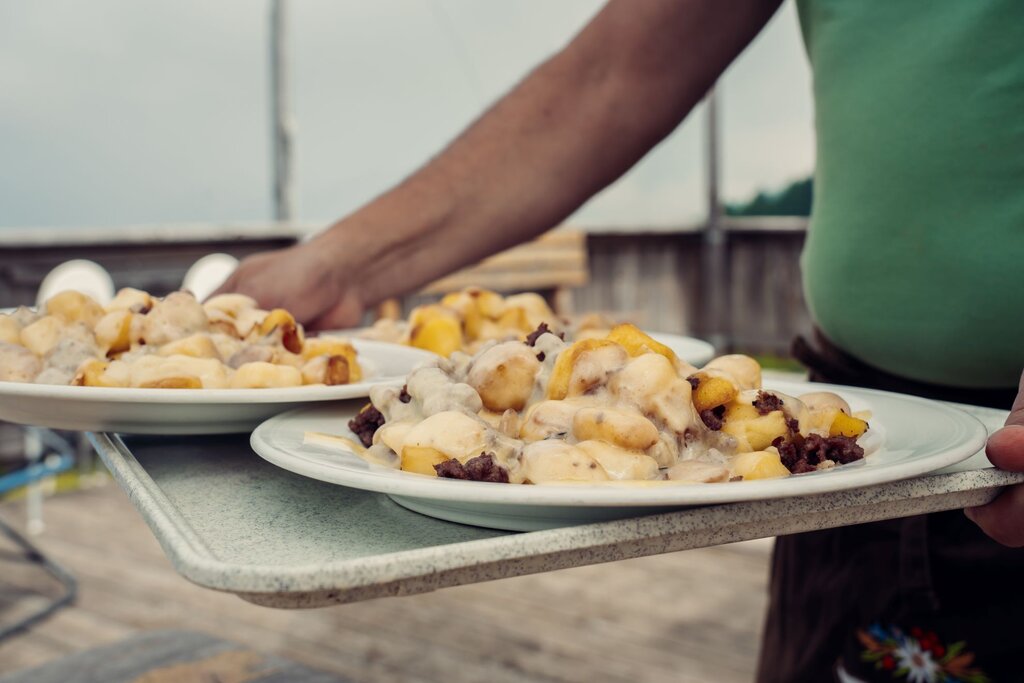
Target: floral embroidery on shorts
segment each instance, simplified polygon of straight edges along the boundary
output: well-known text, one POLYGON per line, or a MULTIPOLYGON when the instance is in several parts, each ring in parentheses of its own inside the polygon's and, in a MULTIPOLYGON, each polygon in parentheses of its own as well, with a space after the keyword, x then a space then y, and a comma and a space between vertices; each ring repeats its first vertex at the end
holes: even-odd
POLYGON ((958 641, 947 646, 941 642, 935 632, 927 631, 914 627, 907 633, 895 626, 884 628, 876 623, 866 631, 858 630, 857 637, 865 648, 860 657, 865 661, 874 663, 876 669, 890 672, 893 679, 905 678, 907 683, 990 683, 990 679, 979 668, 971 668, 976 655, 966 650, 966 641, 958 641))

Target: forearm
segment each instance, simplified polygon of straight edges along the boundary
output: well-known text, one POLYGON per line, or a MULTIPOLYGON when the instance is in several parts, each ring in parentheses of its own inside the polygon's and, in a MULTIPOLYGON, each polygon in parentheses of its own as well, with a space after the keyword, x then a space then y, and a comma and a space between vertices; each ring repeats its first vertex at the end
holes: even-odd
POLYGON ((618 0, 609 4, 566 48, 537 69, 429 163, 398 186, 334 226, 318 240, 330 249, 353 249, 364 256, 365 269, 350 281, 366 306, 417 287, 479 258, 530 238, 559 223, 587 199, 622 174, 681 121, 740 50, 763 25, 778 5, 777 0, 722 3, 710 0, 618 0))

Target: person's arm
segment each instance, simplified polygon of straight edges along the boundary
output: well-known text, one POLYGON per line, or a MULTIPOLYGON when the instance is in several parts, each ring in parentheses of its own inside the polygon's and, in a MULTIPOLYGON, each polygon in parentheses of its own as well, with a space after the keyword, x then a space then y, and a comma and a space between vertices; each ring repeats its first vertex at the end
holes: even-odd
MULTIPOLYGON (((991 504, 966 509, 967 516, 992 538, 1002 544, 1012 547, 1024 547, 1024 484, 1006 488, 991 504)), ((1019 392, 1004 427, 990 436, 986 450, 990 461, 998 468, 1010 471, 1024 471, 1024 374, 1022 374, 1019 392)))
POLYGON ((536 69, 433 159, 403 182, 303 245, 246 259, 220 290, 251 294, 263 307, 286 306, 301 321, 320 328, 355 324, 364 309, 390 297, 413 291, 438 277, 550 229, 629 168, 681 122, 730 63, 772 16, 782 0, 612 0, 564 49, 536 69))

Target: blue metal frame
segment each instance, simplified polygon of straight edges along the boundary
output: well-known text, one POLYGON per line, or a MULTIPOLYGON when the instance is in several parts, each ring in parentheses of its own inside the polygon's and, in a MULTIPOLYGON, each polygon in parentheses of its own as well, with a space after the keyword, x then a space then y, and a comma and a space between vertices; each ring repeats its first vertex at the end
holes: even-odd
MULTIPOLYGON (((0 519, 0 533, 8 538, 22 550, 27 561, 38 564, 61 584, 64 590, 60 596, 45 606, 12 624, 0 627, 0 641, 46 618, 58 610, 74 601, 77 594, 77 582, 69 572, 56 563, 50 560, 31 542, 0 519)), ((68 453, 47 455, 39 461, 31 463, 25 467, 0 477, 0 494, 34 483, 48 476, 54 475, 69 469, 74 463, 73 457, 68 453)))

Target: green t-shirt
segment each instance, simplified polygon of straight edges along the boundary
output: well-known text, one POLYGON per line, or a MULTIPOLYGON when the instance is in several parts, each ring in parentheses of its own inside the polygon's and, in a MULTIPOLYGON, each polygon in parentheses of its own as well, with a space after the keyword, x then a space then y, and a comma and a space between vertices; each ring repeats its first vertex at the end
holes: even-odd
POLYGON ((1024 366, 1024 0, 798 0, 801 24, 814 75, 817 139, 815 197, 810 232, 802 259, 805 291, 813 317, 827 337, 854 356, 875 367, 915 380, 965 387, 1014 387, 1024 366))

